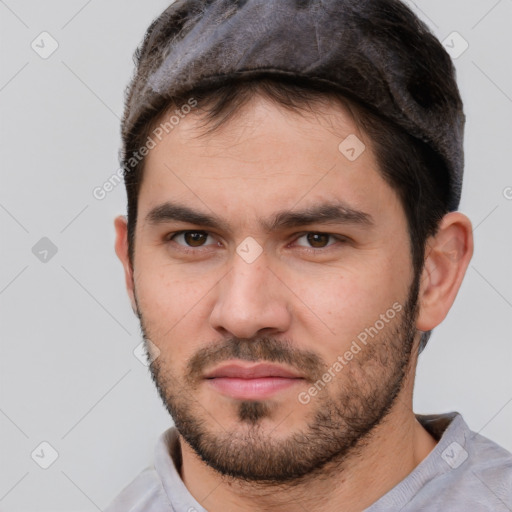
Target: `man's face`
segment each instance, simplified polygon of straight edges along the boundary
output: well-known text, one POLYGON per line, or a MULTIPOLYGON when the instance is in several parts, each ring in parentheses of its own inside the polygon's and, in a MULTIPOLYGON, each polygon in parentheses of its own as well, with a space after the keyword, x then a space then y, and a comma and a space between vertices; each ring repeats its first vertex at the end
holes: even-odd
POLYGON ((406 375, 415 331, 415 299, 406 219, 396 194, 381 176, 369 145, 354 161, 361 146, 352 151, 354 136, 364 139, 344 110, 335 105, 317 116, 294 114, 256 96, 239 115, 206 137, 196 114, 190 113, 148 154, 140 193, 134 259, 134 293, 144 335, 160 352, 150 367, 157 387, 183 438, 208 464, 224 474, 268 482, 291 481, 346 456, 389 411, 406 375), (161 207, 166 204, 190 209, 219 221, 214 227, 200 219, 172 218, 183 210, 161 207), (241 371, 256 368, 262 372, 258 380, 241 371), (317 211, 310 220, 295 215, 309 212, 317 211), (279 377, 279 370, 286 370, 296 378, 279 377), (234 363, 234 374, 221 368, 234 363))

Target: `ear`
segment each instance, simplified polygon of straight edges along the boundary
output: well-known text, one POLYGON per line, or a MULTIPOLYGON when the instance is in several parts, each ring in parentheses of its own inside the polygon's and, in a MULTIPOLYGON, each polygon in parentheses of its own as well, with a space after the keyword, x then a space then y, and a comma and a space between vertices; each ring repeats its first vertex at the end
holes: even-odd
POLYGON ((132 308, 136 316, 138 316, 134 290, 133 269, 129 259, 128 242, 128 236, 127 221, 125 216, 119 216, 115 218, 114 223, 116 234, 115 247, 115 251, 123 266, 125 275, 126 288, 131 302, 132 308))
POLYGON ((419 297, 420 310, 418 316, 416 326, 420 331, 429 331, 438 325, 444 320, 454 301, 460 287, 473 253, 473 238, 471 222, 468 217, 459 212, 451 212, 443 217, 436 235, 428 239, 425 251, 425 263, 421 278, 419 297))

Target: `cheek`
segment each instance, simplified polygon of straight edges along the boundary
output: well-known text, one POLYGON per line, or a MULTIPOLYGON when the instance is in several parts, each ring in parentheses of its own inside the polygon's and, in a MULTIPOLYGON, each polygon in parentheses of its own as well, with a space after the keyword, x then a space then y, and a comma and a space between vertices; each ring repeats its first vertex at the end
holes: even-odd
POLYGON ((148 337, 157 345, 162 352, 172 354, 173 359, 180 360, 188 355, 193 351, 199 337, 198 332, 207 297, 208 291, 212 286, 206 280, 183 277, 183 272, 178 269, 162 268, 158 269, 153 264, 136 277, 136 292, 140 310, 142 314, 148 337))
POLYGON ((301 299, 296 303, 302 312, 300 315, 311 330, 314 323, 317 338, 320 332, 326 333, 321 345, 332 353, 337 353, 348 347, 353 339, 366 329, 374 325, 379 319, 381 314, 386 314, 398 302, 401 306, 407 295, 407 278, 405 274, 398 272, 395 264, 382 259, 378 264, 367 265, 358 269, 339 269, 326 275, 302 275, 297 281, 297 296, 301 299))
POLYGON ((171 326, 180 320, 208 290, 208 284, 202 275, 194 274, 189 265, 172 262, 164 247, 158 246, 153 247, 149 241, 145 242, 142 236, 142 240, 135 267, 135 279, 137 298, 145 318, 155 324, 171 326))

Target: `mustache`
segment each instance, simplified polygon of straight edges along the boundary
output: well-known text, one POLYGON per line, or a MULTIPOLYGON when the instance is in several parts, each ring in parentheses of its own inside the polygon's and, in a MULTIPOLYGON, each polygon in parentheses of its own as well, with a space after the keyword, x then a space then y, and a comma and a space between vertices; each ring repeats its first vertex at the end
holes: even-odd
POLYGON ((277 340, 271 337, 243 338, 232 337, 217 343, 213 343, 206 346, 191 357, 187 364, 186 378, 190 385, 201 379, 207 368, 230 359, 235 359, 253 362, 285 363, 299 371, 311 380, 316 381, 322 373, 325 365, 316 353, 306 350, 298 350, 289 340, 277 340))

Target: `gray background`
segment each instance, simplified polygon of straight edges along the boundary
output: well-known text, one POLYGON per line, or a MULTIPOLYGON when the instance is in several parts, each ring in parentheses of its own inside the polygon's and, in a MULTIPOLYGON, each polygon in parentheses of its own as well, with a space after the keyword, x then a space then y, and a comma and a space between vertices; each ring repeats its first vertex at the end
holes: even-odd
MULTIPOLYGON (((124 185, 117 186, 102 200, 95 199, 92 192, 118 170, 119 122, 123 105, 123 91, 132 72, 132 54, 151 20, 167 6, 165 1, 0 0, 1 67, 0 74, 0 136, 2 151, 0 202, 1 248, 0 281, 1 345, 0 370, 0 511, 99 511, 151 461, 157 436, 172 424, 154 389, 147 369, 132 353, 141 340, 138 325, 125 292, 122 268, 114 253, 113 216, 126 211, 124 185), (31 48, 32 41, 47 52, 52 41, 38 37, 47 30, 60 46, 45 60, 31 48), (58 452, 58 459, 46 470, 37 465, 52 455, 44 440, 58 452), (51 253, 46 236, 58 250, 51 253)), ((454 1, 422 0, 408 3, 443 41, 455 30, 470 44, 467 50, 455 59, 467 116, 465 181, 460 209, 473 220, 476 250, 453 309, 444 323, 435 332, 425 353, 420 357, 414 409, 422 413, 461 411, 470 427, 512 451, 512 325, 512 238, 512 176, 509 163, 512 141, 511 0, 454 1)), ((459 53, 464 45, 457 35, 447 41, 459 53)))

